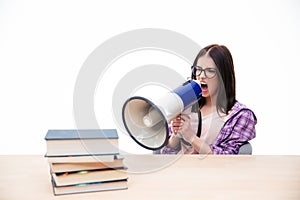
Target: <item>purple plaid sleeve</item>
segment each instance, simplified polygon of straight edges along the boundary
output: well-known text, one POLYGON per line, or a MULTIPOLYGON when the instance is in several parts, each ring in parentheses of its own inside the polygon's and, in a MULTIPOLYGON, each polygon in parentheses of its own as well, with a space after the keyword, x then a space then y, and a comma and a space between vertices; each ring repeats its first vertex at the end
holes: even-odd
POLYGON ((177 154, 181 149, 179 144, 177 148, 170 148, 166 146, 161 149, 161 154, 177 154))
POLYGON ((221 130, 220 134, 219 134, 214 143, 210 145, 211 148, 215 155, 216 154, 237 154, 241 145, 242 145, 246 142, 252 139, 256 136, 255 125, 257 122, 256 118, 254 114, 251 110, 247 109, 241 109, 232 116, 230 118, 225 124, 221 130))

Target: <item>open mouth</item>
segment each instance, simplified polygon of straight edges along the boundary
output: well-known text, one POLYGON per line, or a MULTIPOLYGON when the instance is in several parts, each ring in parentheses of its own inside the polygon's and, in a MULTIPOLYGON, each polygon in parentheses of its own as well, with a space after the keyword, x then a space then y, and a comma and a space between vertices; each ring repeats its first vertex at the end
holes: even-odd
POLYGON ((208 87, 207 83, 201 82, 200 85, 202 90, 207 90, 208 88, 208 87))

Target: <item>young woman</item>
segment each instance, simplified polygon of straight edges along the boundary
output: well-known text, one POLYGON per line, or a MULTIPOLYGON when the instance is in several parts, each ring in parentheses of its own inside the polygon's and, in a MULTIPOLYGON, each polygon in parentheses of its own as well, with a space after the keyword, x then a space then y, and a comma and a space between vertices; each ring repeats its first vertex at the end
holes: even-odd
POLYGON ((173 154, 181 151, 186 154, 237 154, 240 147, 248 141, 254 138, 256 134, 255 127, 257 120, 255 114, 248 108, 236 100, 235 83, 235 76, 233 60, 230 52, 226 46, 214 44, 201 49, 194 61, 192 68, 192 79, 199 80, 201 84, 202 94, 202 98, 199 100, 198 105, 194 105, 193 109, 202 113, 199 119, 197 112, 187 115, 179 115, 170 122, 171 133, 167 146, 161 149, 161 153, 168 154, 173 154), (201 131, 201 136, 198 130, 198 119, 202 120, 201 131))

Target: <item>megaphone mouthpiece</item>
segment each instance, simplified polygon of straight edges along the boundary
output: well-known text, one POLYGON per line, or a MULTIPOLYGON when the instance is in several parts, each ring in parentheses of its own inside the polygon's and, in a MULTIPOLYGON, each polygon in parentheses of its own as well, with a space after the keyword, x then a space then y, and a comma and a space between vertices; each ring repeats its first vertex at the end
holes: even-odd
POLYGON ((148 114, 147 114, 143 117, 143 121, 145 125, 145 126, 150 127, 154 126, 156 124, 161 121, 161 114, 157 111, 158 110, 151 107, 149 110, 148 114))

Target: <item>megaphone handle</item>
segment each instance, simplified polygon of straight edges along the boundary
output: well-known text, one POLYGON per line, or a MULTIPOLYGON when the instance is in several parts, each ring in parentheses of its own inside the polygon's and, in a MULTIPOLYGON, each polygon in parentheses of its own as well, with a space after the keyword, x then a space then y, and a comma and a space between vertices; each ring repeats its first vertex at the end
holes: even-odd
POLYGON ((178 133, 177 131, 176 137, 181 138, 179 139, 183 138, 181 131, 179 131, 178 133))
POLYGON ((175 135, 180 139, 180 141, 184 143, 185 145, 192 146, 189 142, 187 142, 182 136, 182 134, 183 133, 179 132, 175 135))
MULTIPOLYGON (((183 115, 187 115, 191 114, 192 106, 188 108, 181 113, 183 115)), ((181 131, 178 131, 176 135, 178 138, 183 138, 181 131)))

